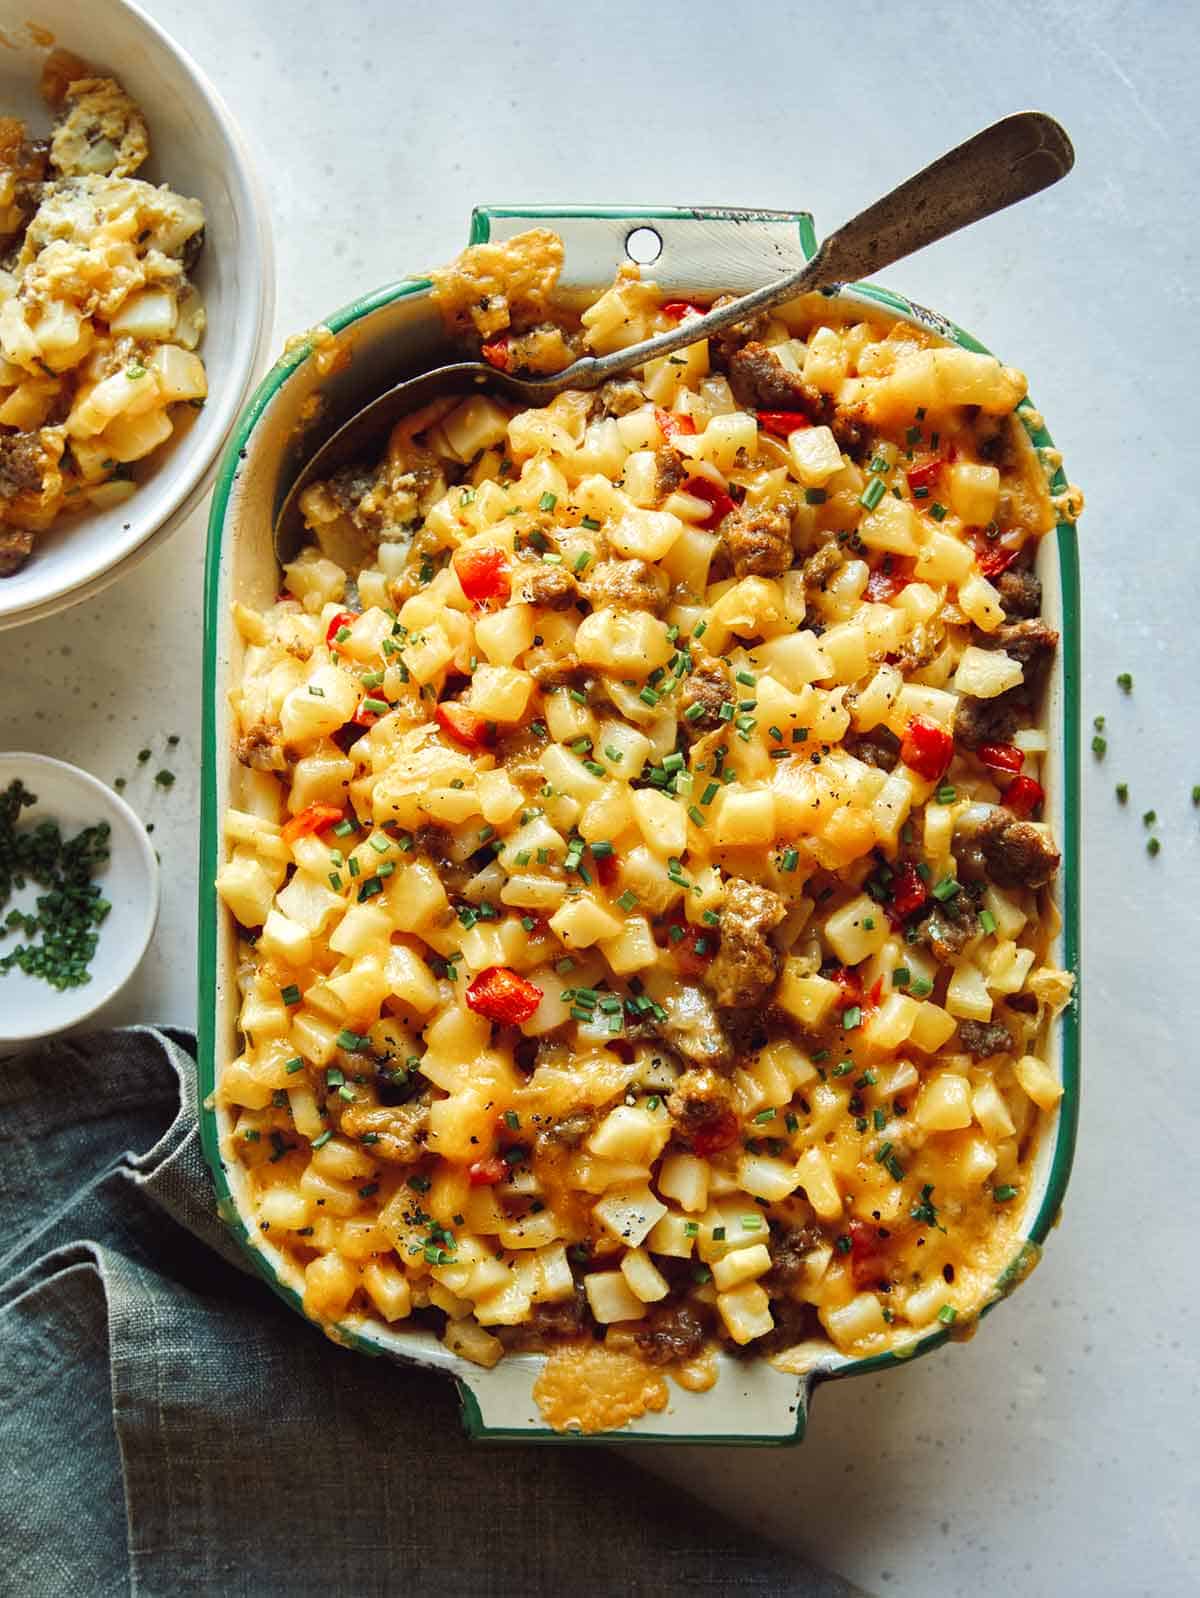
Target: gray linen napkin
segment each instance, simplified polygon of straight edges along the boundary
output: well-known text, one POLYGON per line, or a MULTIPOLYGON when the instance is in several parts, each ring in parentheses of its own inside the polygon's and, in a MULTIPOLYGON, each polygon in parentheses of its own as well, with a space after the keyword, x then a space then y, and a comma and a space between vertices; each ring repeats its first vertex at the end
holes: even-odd
POLYGON ((247 1268, 212 1212, 211 1187, 198 1145, 190 1036, 144 1028, 50 1043, 0 1065, 0 1275, 0 1592, 27 1598, 65 1594, 378 1595, 396 1593, 483 1594, 709 1592, 848 1597, 852 1589, 743 1532, 607 1451, 471 1445, 461 1433, 453 1387, 444 1377, 340 1350, 287 1310, 247 1268))

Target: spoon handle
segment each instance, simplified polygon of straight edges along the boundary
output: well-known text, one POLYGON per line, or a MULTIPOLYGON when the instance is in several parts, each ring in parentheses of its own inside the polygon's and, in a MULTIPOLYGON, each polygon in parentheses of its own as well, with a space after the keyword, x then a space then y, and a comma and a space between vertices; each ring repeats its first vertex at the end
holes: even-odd
POLYGON ((666 355, 809 291, 870 276, 921 248, 1051 186, 1071 170, 1075 154, 1065 130, 1052 118, 1040 112, 1021 112, 1003 118, 939 158, 845 224, 826 239, 806 266, 699 318, 686 318, 676 329, 604 356, 583 358, 550 379, 537 380, 536 388, 547 393, 570 387, 590 388, 647 360, 666 355))

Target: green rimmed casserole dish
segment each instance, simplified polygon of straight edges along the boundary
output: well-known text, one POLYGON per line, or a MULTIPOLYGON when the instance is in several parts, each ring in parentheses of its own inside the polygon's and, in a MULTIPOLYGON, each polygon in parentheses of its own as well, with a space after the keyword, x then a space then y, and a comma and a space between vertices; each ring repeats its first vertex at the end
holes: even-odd
MULTIPOLYGON (((314 357, 324 335, 303 339, 271 369, 244 410, 220 463, 210 518, 206 578, 199 974, 199 1074, 202 1144, 214 1178, 219 1211, 271 1287, 301 1313, 294 1267, 240 1216, 238 1165, 227 1154, 230 1120, 214 1099, 217 1064, 237 1052, 233 925, 212 887, 222 856, 221 820, 236 772, 227 704, 240 667, 240 644, 230 618, 231 602, 267 603, 278 589, 270 532, 276 511, 303 461, 352 411, 400 378, 452 358, 425 278, 400 280, 346 306, 323 324, 351 358, 323 376, 314 357)), ((607 285, 634 229, 651 228, 662 241, 662 254, 647 271, 671 298, 744 291, 801 263, 817 246, 808 214, 677 208, 483 207, 473 214, 470 243, 505 238, 539 221, 554 227, 566 244, 565 292, 607 285)), ((670 1406, 619 1431, 568 1440, 780 1444, 803 1438, 811 1393, 819 1381, 882 1370, 937 1348, 955 1334, 943 1328, 915 1336, 901 1351, 854 1360, 830 1350, 801 1375, 786 1374, 765 1363, 721 1358, 721 1378, 709 1393, 693 1394, 672 1386, 670 1406)), ((1051 743, 1044 770, 1050 821, 1064 856, 1053 894, 1062 921, 1049 957, 1079 978, 1079 588, 1075 527, 1064 519, 1038 550, 1046 617, 1063 635, 1044 710, 1051 743)), ((510 1355, 489 1371, 451 1355, 432 1334, 350 1316, 330 1333, 353 1349, 444 1370, 458 1381, 467 1431, 477 1438, 565 1441, 538 1416, 530 1391, 542 1355, 510 1355)), ((1022 1223, 1023 1241, 997 1280, 985 1313, 1014 1289, 1033 1268, 1060 1210, 1073 1159, 1079 1100, 1079 1006, 1077 996, 1051 1030, 1046 1056, 1064 1084, 1063 1099, 1043 1121, 1022 1223)), ((874 285, 859 285, 841 296, 858 306, 902 316, 972 351, 985 347, 954 324, 874 285)), ((1018 411, 1050 474, 1051 492, 1062 493, 1067 485, 1041 418, 1027 400, 1018 411)))

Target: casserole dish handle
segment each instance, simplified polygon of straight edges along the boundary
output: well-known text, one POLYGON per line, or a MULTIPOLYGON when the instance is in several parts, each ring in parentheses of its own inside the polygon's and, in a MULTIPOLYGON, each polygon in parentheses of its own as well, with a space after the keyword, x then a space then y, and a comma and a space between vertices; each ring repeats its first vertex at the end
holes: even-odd
POLYGON ((617 266, 635 262, 649 281, 662 274, 676 291, 710 298, 720 294, 741 294, 787 272, 798 269, 815 253, 818 241, 808 212, 710 208, 526 206, 478 206, 472 213, 469 243, 499 242, 531 228, 549 227, 563 239, 566 257, 559 285, 568 291, 610 281, 617 266))
MULTIPOLYGON (((661 1377, 667 1393, 666 1408, 649 1412, 617 1430, 582 1433, 577 1430, 556 1431, 547 1426, 531 1393, 542 1363, 540 1356, 509 1357, 490 1370, 455 1362, 465 1431, 477 1440, 563 1443, 596 1442, 611 1444, 707 1442, 729 1445, 792 1444, 803 1440, 811 1391, 821 1372, 811 1367, 801 1374, 784 1373, 765 1363, 719 1356, 717 1384, 708 1391, 690 1392, 681 1387, 664 1371, 649 1369, 648 1374, 661 1377)), ((818 1356, 826 1360, 831 1352, 822 1345, 818 1356)))

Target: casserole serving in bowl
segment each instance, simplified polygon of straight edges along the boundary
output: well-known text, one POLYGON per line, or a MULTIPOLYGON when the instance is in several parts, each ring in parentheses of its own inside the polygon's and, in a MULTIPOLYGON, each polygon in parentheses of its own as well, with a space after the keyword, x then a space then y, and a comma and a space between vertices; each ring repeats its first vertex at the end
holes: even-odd
MULTIPOLYGON (((338 609, 354 553, 289 565, 283 602, 266 532, 300 460, 366 397, 451 352, 429 284, 401 284, 335 319, 264 384, 226 461, 212 523, 204 880, 217 876, 244 935, 204 896, 202 1041, 207 1147, 227 1211, 277 1285, 338 1338, 451 1368, 473 1392, 480 1430, 541 1434, 530 1391, 557 1427, 573 1412, 544 1401, 564 1362, 525 1352, 520 1301, 589 1303, 575 1327, 663 1363, 668 1288, 678 1330, 708 1318, 719 1380, 678 1369, 679 1394, 612 1408, 637 1436, 785 1439, 799 1434, 811 1383, 923 1351, 1001 1296, 1027 1271, 1060 1200, 1074 1131, 1074 1020, 1042 1026, 1069 994, 1073 947, 1072 739, 1060 654, 1047 701, 1053 731, 1017 725, 1010 693, 1058 639, 1035 610, 1057 620, 1071 575, 1069 523, 1030 544, 1001 597, 983 577, 1012 565, 1022 540, 1003 528, 1052 529, 1049 440, 1007 420, 1024 383, 939 319, 871 290, 820 300, 707 360, 678 359, 611 394, 575 460, 564 414, 500 417, 483 402, 418 421, 422 471, 441 450, 460 486, 420 511, 457 551, 452 568, 388 545, 358 580, 362 613, 338 609), (814 390, 784 368, 819 382, 847 338, 864 422, 906 405, 898 446, 876 429, 814 425, 814 390), (465 700, 442 700, 427 786, 352 778, 354 762, 428 744, 421 701, 467 681, 465 700), (422 814, 450 828, 474 814, 500 827, 459 829, 458 911, 421 909, 443 829, 407 832, 422 814), (535 691, 540 794, 506 805, 530 758, 496 737, 535 691), (1016 947, 1028 917, 1001 889, 1039 890, 1062 849, 1067 869, 1034 919, 1035 945, 1016 947), (478 579, 514 550, 512 608, 488 617, 478 579), (954 1256, 967 1181, 991 1248, 954 1256), (607 1235, 559 1204, 562 1168, 577 1187, 607 1235), (907 639, 948 581, 957 595, 932 631, 907 639), (956 881, 949 844, 953 825, 974 837, 956 881), (330 816, 334 768, 358 811, 330 816), (957 1050, 918 1069, 894 1048, 911 1036, 910 1054, 957 1050), (593 1072, 573 1117, 561 1087, 593 1072), (733 1357, 768 1332, 771 1362, 733 1357), (867 583, 869 639, 849 618, 867 583), (278 783, 291 782, 291 820, 280 830, 278 783), (1036 480, 1042 503, 1026 517, 1021 496, 1036 480), (795 546, 819 550, 792 572, 795 546)), ((656 258, 654 293, 624 277, 583 319, 618 342, 641 314, 673 316, 787 267, 812 234, 797 216, 679 212, 645 217, 549 213, 567 243, 561 303, 590 304, 623 253, 656 258)), ((475 239, 517 234, 529 213, 479 215, 475 239)), ((495 304, 451 277, 440 296, 491 318, 495 304)), ((306 499, 309 524, 338 522, 332 499, 306 499)), ((365 506, 363 478, 330 487, 365 506)), ((484 274, 516 247, 473 257, 484 274)), ((511 346, 536 356, 546 331, 511 346)))
POLYGON ((8 266, 0 292, 4 302, 4 469, 0 486, 0 627, 33 621, 96 593, 164 538, 206 489, 220 447, 249 390, 270 326, 274 287, 268 216, 248 150, 221 98, 185 54, 135 5, 113 0, 87 10, 52 0, 35 11, 1 5, 0 113, 9 145, 4 161, 8 266), (62 130, 45 153, 55 106, 62 130), (19 534, 37 533, 31 552, 19 534))

